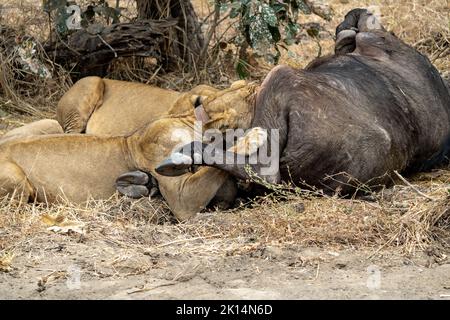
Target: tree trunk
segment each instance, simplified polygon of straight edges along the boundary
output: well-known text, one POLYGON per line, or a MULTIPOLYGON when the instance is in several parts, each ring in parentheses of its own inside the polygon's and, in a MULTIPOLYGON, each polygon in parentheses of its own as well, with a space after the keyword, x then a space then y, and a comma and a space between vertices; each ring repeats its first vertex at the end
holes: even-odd
POLYGON ((166 48, 172 51, 171 56, 175 56, 180 57, 185 66, 190 66, 197 61, 199 56, 202 51, 204 44, 204 38, 198 18, 192 5, 189 0, 136 0, 138 12, 138 19, 142 20, 153 19, 167 19, 174 18, 178 19, 178 28, 174 33, 172 39, 168 39, 166 48))
POLYGON ((177 22, 176 20, 166 20, 156 21, 148 20, 131 23, 122 23, 116 24, 106 27, 99 27, 98 31, 90 28, 80 30, 70 36, 65 44, 55 42, 50 44, 45 47, 46 52, 54 61, 63 66, 68 70, 72 69, 72 79, 76 80, 83 77, 95 75, 102 77, 106 75, 108 67, 113 59, 120 57, 139 56, 156 58, 159 64, 165 64, 165 54, 162 49, 164 41, 169 36, 177 22))

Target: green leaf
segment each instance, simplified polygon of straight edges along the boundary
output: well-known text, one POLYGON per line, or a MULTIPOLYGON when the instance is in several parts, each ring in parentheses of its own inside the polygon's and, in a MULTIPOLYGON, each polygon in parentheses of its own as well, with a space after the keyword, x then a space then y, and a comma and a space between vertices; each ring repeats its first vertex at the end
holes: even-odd
POLYGON ((67 3, 67 0, 43 0, 42 3, 42 8, 44 12, 48 12, 48 13, 61 8, 66 7, 67 3))
POLYGON ((300 25, 296 23, 290 22, 285 27, 285 37, 284 41, 287 45, 291 45, 295 43, 295 40, 298 33, 300 29, 300 25))
POLYGON ((306 3, 304 0, 296 0, 296 3, 298 7, 301 12, 308 15, 312 13, 311 9, 306 3))
MULTIPOLYGON (((227 3, 227 7, 230 11, 230 18, 237 18, 239 22, 239 32, 234 42, 239 47, 245 46, 249 45, 255 54, 265 58, 268 62, 277 63, 280 57, 280 50, 285 44, 289 45, 295 43, 301 27, 297 22, 299 13, 306 14, 316 13, 316 4, 310 6, 306 0, 234 0, 222 1, 219 3, 227 3), (238 38, 242 40, 237 41, 238 38)), ((237 72, 243 79, 247 76, 245 71, 246 69, 242 63, 238 63, 236 67, 237 72)), ((307 31, 314 37, 318 37, 318 33, 316 29, 307 31)))
POLYGON ((273 11, 277 14, 279 13, 286 12, 288 9, 288 5, 284 3, 276 3, 272 5, 272 7, 273 11))
POLYGON ((257 14, 254 18, 249 27, 250 43, 252 47, 258 54, 262 54, 269 49, 274 42, 271 34, 267 24, 261 16, 257 14))
POLYGON ((230 17, 231 19, 235 18, 239 16, 241 12, 240 8, 232 8, 230 12, 230 17))
POLYGON ((241 80, 247 79, 250 75, 248 70, 247 68, 247 64, 244 60, 240 59, 239 60, 236 66, 236 71, 238 75, 241 80))
POLYGON ((268 25, 272 27, 276 27, 278 23, 278 20, 276 16, 275 12, 269 5, 264 3, 264 4, 261 5, 261 10, 262 16, 264 20, 268 25))
POLYGON ((65 5, 63 9, 58 9, 55 22, 56 30, 60 35, 65 36, 69 31, 67 25, 67 20, 71 15, 69 12, 68 14, 65 8, 66 8, 65 5))
POLYGON ((229 4, 225 3, 220 3, 220 11, 224 12, 224 11, 228 10, 229 6, 229 4))

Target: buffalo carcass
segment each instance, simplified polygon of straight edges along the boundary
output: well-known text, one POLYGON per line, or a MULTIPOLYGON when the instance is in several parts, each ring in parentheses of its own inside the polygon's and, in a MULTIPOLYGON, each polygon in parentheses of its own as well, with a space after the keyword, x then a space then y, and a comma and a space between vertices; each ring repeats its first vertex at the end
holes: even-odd
MULTIPOLYGON (((263 171, 265 164, 250 165, 255 172, 270 182, 292 182, 321 188, 330 192, 340 191, 343 196, 353 193, 356 185, 364 184, 370 186, 389 183, 393 171, 411 171, 424 170, 444 161, 449 154, 450 134, 450 96, 448 88, 436 69, 427 58, 382 27, 371 13, 363 8, 349 11, 344 22, 337 27, 336 53, 331 56, 313 61, 306 69, 300 70, 285 66, 276 67, 267 76, 253 99, 248 99, 252 113, 251 127, 262 127, 270 132, 274 129, 278 130, 279 136, 269 134, 268 149, 274 156, 279 149, 279 171, 268 173, 263 171)), ((215 150, 214 163, 208 162, 207 145, 193 142, 190 147, 183 148, 180 152, 198 161, 194 154, 203 151, 203 163, 222 169, 239 178, 248 179, 249 175, 245 165, 237 163, 223 163, 232 158, 230 154, 215 150)), ((182 173, 184 166, 173 166, 173 159, 169 158, 156 170, 163 174, 174 175, 182 173)), ((214 100, 208 99, 202 107, 212 119, 217 111, 214 100)), ((193 161, 185 161, 186 167, 193 161)))

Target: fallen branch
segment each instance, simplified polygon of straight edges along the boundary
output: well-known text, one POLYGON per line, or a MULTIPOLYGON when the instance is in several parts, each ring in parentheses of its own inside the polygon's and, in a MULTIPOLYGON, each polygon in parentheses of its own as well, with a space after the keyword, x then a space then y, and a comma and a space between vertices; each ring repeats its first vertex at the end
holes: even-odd
POLYGON ((58 41, 45 46, 45 50, 52 60, 62 65, 68 70, 73 70, 78 74, 76 78, 94 75, 99 76, 105 76, 107 71, 108 67, 115 58, 122 57, 139 56, 156 58, 159 65, 164 64, 163 60, 167 58, 163 55, 166 43, 178 22, 176 19, 158 21, 150 20, 140 21, 132 23, 120 23, 105 27, 98 25, 93 25, 86 29, 80 30, 69 36, 66 42, 58 41))
POLYGON ((398 171, 394 170, 394 172, 402 181, 403 182, 408 186, 413 189, 416 193, 425 198, 432 201, 436 201, 437 200, 427 195, 422 192, 416 187, 410 183, 401 175, 400 175, 398 171))

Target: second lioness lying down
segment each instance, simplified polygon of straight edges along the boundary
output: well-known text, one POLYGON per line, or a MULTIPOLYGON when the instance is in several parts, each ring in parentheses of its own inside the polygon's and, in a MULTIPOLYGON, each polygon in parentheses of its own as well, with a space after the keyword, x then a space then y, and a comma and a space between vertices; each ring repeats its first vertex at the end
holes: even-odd
MULTIPOLYGON (((151 122, 168 115, 169 111, 173 114, 177 112, 182 114, 187 103, 183 100, 191 96, 188 94, 145 84, 133 82, 114 80, 92 76, 80 79, 65 93, 58 103, 56 111, 56 117, 65 133, 82 133, 111 136, 124 136, 132 133, 151 122), (171 108, 175 103, 177 106, 176 110, 171 108)), ((208 85, 199 85, 190 90, 189 94, 208 95, 220 91, 208 85)))

